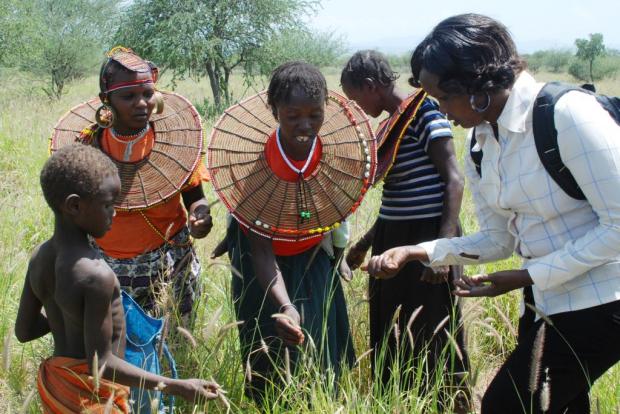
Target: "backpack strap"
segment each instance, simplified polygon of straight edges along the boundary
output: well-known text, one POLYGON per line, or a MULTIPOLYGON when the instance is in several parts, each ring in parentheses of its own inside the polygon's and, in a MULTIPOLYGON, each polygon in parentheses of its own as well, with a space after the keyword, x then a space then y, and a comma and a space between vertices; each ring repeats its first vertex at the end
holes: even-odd
POLYGON ((476 170, 479 176, 481 177, 481 164, 483 156, 482 148, 476 148, 477 141, 476 140, 476 128, 474 127, 472 131, 472 135, 470 143, 470 155, 473 162, 476 170))
POLYGON ((571 197, 580 200, 585 200, 586 198, 570 171, 561 160, 557 138, 557 132, 554 121, 554 107, 558 100, 566 93, 570 91, 577 90, 586 93, 590 93, 578 87, 557 82, 550 82, 545 85, 538 94, 534 105, 533 114, 533 131, 536 148, 543 166, 551 177, 562 189, 567 194, 571 197))

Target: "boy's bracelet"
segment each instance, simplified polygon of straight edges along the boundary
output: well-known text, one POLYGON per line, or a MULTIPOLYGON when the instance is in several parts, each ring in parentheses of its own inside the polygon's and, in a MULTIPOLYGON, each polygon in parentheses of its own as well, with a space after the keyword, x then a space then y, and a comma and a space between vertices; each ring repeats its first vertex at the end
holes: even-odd
POLYGON ((283 312, 287 307, 291 307, 295 309, 297 312, 297 309, 295 305, 291 302, 288 302, 280 306, 278 311, 279 313, 283 313, 283 312))

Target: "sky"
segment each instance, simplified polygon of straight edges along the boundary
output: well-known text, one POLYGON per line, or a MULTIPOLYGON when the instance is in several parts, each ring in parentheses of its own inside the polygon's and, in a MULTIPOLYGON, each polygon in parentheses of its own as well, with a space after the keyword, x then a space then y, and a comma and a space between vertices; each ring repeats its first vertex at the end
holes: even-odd
POLYGON ((459 13, 472 12, 485 14, 504 23, 512 34, 520 53, 529 53, 539 50, 554 48, 574 48, 574 41, 578 38, 587 38, 590 33, 602 33, 606 47, 620 49, 620 0, 443 0, 438 1, 428 0, 322 0, 322 7, 310 21, 311 26, 322 31, 331 31, 344 36, 351 51, 364 48, 377 48, 387 53, 402 53, 412 50, 436 24, 445 18, 459 13))

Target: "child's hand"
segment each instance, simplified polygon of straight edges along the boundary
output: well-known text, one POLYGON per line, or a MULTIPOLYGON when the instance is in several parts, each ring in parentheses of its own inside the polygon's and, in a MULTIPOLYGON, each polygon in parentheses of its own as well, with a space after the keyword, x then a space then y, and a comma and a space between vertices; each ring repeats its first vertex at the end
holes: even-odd
POLYGON ((348 264, 346 260, 340 260, 338 271, 339 275, 347 282, 351 282, 353 275, 353 273, 348 264))
POLYGON ((221 387, 216 383, 212 381, 207 381, 199 379, 188 379, 184 380, 175 380, 162 391, 179 396, 189 402, 196 404, 203 400, 212 400, 218 397, 218 393, 221 392, 221 387))
POLYGON ((210 257, 211 259, 215 259, 226 253, 228 250, 227 242, 227 238, 225 237, 224 237, 213 250, 210 257))
POLYGON ((431 284, 439 284, 444 283, 448 281, 449 273, 449 266, 439 266, 435 267, 426 267, 423 272, 420 280, 431 284))
POLYGON ((278 335, 284 342, 285 344, 291 346, 303 344, 305 338, 300 325, 300 316, 296 309, 291 306, 287 306, 282 313, 285 317, 278 317, 275 321, 275 328, 278 335))
POLYGON ((511 270, 497 272, 490 274, 475 275, 470 277, 462 276, 460 280, 455 281, 456 288, 454 292, 455 295, 466 297, 478 297, 483 296, 494 297, 513 290, 534 284, 527 270, 511 270))
POLYGON ((346 256, 346 262, 350 270, 352 271, 360 267, 364 260, 368 250, 368 248, 364 249, 356 243, 351 247, 346 256))
POLYGON ((189 226, 190 234, 195 238, 203 238, 207 236, 211 229, 213 224, 212 219, 208 205, 204 204, 200 204, 191 210, 189 218, 189 226))

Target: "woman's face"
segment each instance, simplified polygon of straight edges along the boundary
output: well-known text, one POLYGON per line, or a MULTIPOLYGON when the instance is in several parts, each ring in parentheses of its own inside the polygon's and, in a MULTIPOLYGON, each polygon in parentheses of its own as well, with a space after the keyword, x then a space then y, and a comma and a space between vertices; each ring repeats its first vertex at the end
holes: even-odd
MULTIPOLYGON (((108 97, 110 104, 115 111, 114 128, 120 132, 131 133, 145 128, 156 105, 155 88, 153 83, 149 83, 121 89, 109 93, 108 97)), ((115 74, 111 82, 113 84, 143 80, 152 78, 150 73, 136 73, 123 71, 115 74)))
POLYGON ((420 83, 425 92, 437 100, 440 111, 446 115, 448 119, 452 121, 455 125, 459 125, 465 128, 471 128, 482 123, 484 119, 481 113, 478 113, 473 110, 470 103, 470 96, 465 94, 454 94, 443 91, 439 86, 439 77, 432 73, 422 69, 419 76, 420 83))
POLYGON ((295 142, 297 137, 312 137, 317 136, 324 120, 325 104, 324 97, 314 98, 307 96, 301 88, 293 88, 290 95, 288 102, 276 105, 276 113, 280 128, 280 136, 284 139, 290 142, 295 142))

